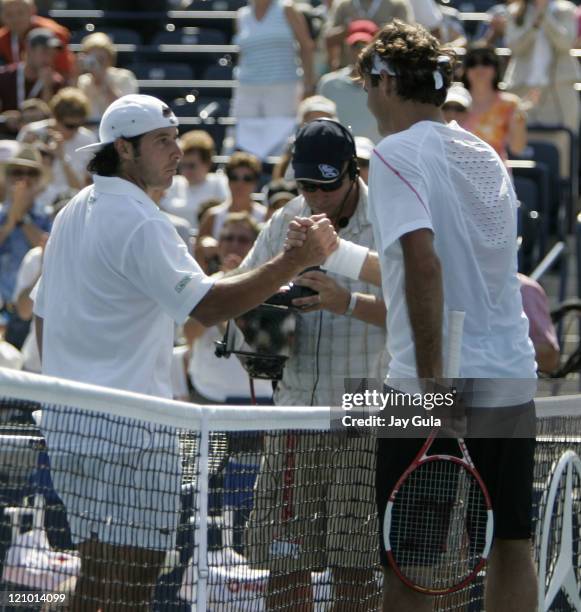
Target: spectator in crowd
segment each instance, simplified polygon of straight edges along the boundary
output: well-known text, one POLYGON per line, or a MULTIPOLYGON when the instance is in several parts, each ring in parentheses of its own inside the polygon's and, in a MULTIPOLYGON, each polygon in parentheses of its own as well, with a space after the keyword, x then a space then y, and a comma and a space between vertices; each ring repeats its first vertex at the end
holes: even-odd
MULTIPOLYGON (((234 93, 232 115, 238 120, 237 135, 239 141, 245 120, 258 119, 283 120, 280 124, 280 138, 273 138, 273 145, 282 143, 288 134, 289 120, 296 117, 298 103, 302 96, 312 95, 315 86, 313 68, 314 43, 310 35, 305 17, 294 5, 283 0, 256 0, 238 10, 237 31, 232 41, 239 46, 239 57, 237 71, 238 86, 234 93), (300 64, 297 57, 297 47, 301 58, 300 64)), ((242 149, 245 143, 238 142, 242 149)))
POLYGON ((332 3, 324 33, 327 45, 328 63, 331 70, 338 70, 353 61, 344 48, 343 44, 348 34, 349 24, 354 21, 361 20, 371 21, 377 24, 383 24, 397 18, 409 23, 414 23, 414 12, 409 0, 338 0, 332 3))
POLYGON ((371 41, 378 30, 378 26, 374 22, 367 20, 357 20, 350 23, 347 28, 347 35, 345 41, 349 54, 349 65, 325 75, 320 79, 317 90, 321 94, 334 102, 337 108, 337 114, 339 121, 345 125, 349 126, 355 136, 364 136, 377 143, 380 139, 375 120, 367 107, 365 93, 360 82, 356 80, 355 65, 359 52, 371 41))
POLYGON ((24 60, 4 67, 0 68, 0 111, 20 109, 23 102, 30 98, 39 98, 48 103, 56 92, 64 85, 63 77, 54 70, 54 64, 55 50, 60 47, 61 43, 49 29, 37 28, 27 33, 24 60))
POLYGON ((574 88, 575 82, 579 80, 581 74, 577 58, 571 56, 570 51, 575 42, 577 34, 577 23, 575 17, 576 6, 567 0, 520 0, 510 5, 506 34, 506 42, 512 53, 504 79, 508 89, 521 97, 528 98, 532 92, 538 99, 528 114, 529 123, 552 124, 562 124, 578 134, 580 117, 579 110, 579 94, 574 88))
POLYGON ((452 6, 439 5, 438 8, 442 15, 442 21, 439 28, 438 37, 440 41, 450 47, 456 48, 458 47, 463 48, 467 46, 468 42, 467 34, 462 21, 460 11, 452 6))
MULTIPOLYGON (((5 194, 5 173, 3 170, 5 163, 17 153, 19 149, 19 143, 11 139, 2 139, 0 142, 0 202, 4 200, 5 194)), ((0 309, 1 307, 1 299, 0 301, 0 309)))
POLYGON ((72 189, 79 190, 89 182, 89 178, 86 168, 91 154, 83 151, 76 153, 76 149, 96 142, 96 136, 84 126, 88 118, 89 102, 85 94, 76 88, 68 87, 58 92, 50 102, 50 107, 53 117, 42 121, 29 124, 18 135, 18 139, 25 142, 32 142, 40 140, 48 144, 54 155, 55 159, 52 182, 53 188, 58 192, 62 192, 72 189))
POLYGON ((560 357, 559 344, 555 328, 551 320, 548 298, 542 286, 531 278, 519 273, 518 277, 521 284, 521 293, 524 311, 529 321, 529 336, 533 342, 538 370, 545 373, 550 373, 556 370, 559 364, 560 357))
POLYGON ((49 118, 51 115, 50 109, 47 103, 37 98, 32 98, 24 101, 19 110, 10 110, 2 113, 2 117, 4 121, 4 128, 8 135, 15 135, 25 125, 32 122, 49 118))
POLYGON ((176 175, 173 180, 172 185, 160 203, 161 208, 167 212, 187 220, 193 229, 198 228, 198 212, 200 204, 211 199, 216 199, 222 202, 226 200, 229 192, 226 178, 223 174, 210 172, 213 164, 213 157, 216 153, 214 141, 208 133, 202 130, 193 130, 184 134, 180 139, 183 156, 180 166, 180 175, 176 175))
POLYGON ((36 98, 31 98, 24 101, 20 107, 21 117, 21 127, 22 127, 31 123, 48 119, 51 117, 51 113, 50 106, 43 100, 36 98))
POLYGON ((265 198, 268 209, 265 221, 269 220, 275 212, 299 195, 296 183, 294 180, 279 179, 273 179, 265 188, 265 198))
POLYGON ((455 121, 461 125, 465 122, 467 114, 471 107, 472 103, 472 98, 469 92, 462 83, 453 83, 448 91, 446 99, 442 107, 444 117, 447 122, 455 121))
POLYGON ((93 121, 98 121, 109 104, 123 95, 137 93, 138 89, 137 79, 133 73, 127 69, 115 67, 117 53, 112 41, 104 32, 97 32, 86 37, 82 40, 79 58, 79 70, 80 74, 77 85, 88 97, 90 105, 89 118, 93 121))
POLYGON ((23 60, 26 47, 26 36, 33 29, 42 28, 51 32, 62 42, 54 58, 54 67, 65 80, 71 80, 74 76, 74 56, 67 46, 71 35, 68 29, 49 18, 36 15, 36 8, 34 0, 1 0, 0 5, 0 19, 4 26, 0 30, 0 60, 7 64, 18 63, 23 60))
POLYGON ((335 104, 333 101, 322 95, 313 95, 302 100, 297 109, 297 118, 299 126, 301 126, 315 119, 322 118, 330 118, 337 119, 337 109, 335 104))
MULTIPOLYGON (((337 119, 337 111, 335 103, 324 96, 320 95, 314 95, 308 97, 301 101, 298 108, 297 115, 297 122, 299 126, 318 118, 325 118, 337 119)), ((287 146, 274 167, 272 173, 272 179, 277 179, 284 178, 289 180, 293 180, 292 168, 290 165, 294 140, 294 134, 288 140, 287 146)))
MULTIPOLYGON (((31 322, 33 314, 33 303, 30 294, 41 275, 43 253, 49 235, 45 233, 39 245, 34 247, 27 252, 22 261, 18 270, 13 297, 14 309, 21 322, 31 322)), ((34 326, 32 324, 21 348, 24 370, 36 373, 41 373, 41 366, 34 326)))
POLYGON ((499 90, 500 74, 499 60, 495 51, 492 47, 472 47, 465 53, 464 62, 463 84, 470 93, 472 100, 470 109, 462 125, 492 146, 505 162, 508 158, 509 149, 514 155, 522 152, 526 146, 527 140, 526 115, 521 102, 517 95, 499 90))
POLYGON ((443 16, 441 8, 435 0, 409 0, 411 6, 413 10, 415 23, 422 25, 425 28, 434 35, 439 38, 441 34, 441 27, 443 23, 443 16))
POLYGON ((374 143, 368 138, 356 135, 355 140, 357 161, 359 168, 361 180, 367 185, 368 183, 369 167, 370 161, 374 148, 374 143))
POLYGON ((35 206, 35 200, 42 187, 42 175, 43 169, 40 153, 30 146, 22 144, 16 153, 6 164, 6 196, 0 208, 0 295, 5 304, 12 302, 18 270, 23 259, 30 248, 42 244, 45 234, 50 228, 50 217, 45 213, 40 213, 35 206))
MULTIPOLYGON (((373 480, 368 478, 374 465, 375 440, 369 437, 341 442, 326 456, 316 435, 301 435, 292 448, 284 436, 266 437, 263 464, 267 469, 258 476, 253 510, 246 533, 246 552, 251 566, 271 570, 266 597, 267 609, 313 610, 311 572, 330 566, 334 581, 334 610, 377 610, 372 568, 377 564, 373 550, 377 537, 376 527, 369 518, 374 515, 373 480), (284 458, 294 448, 295 464, 290 482, 284 478, 284 458), (284 491, 290 489, 294 502, 289 509, 284 506, 284 491), (341 491, 334 491, 333 482, 341 482, 341 491)), ((340 406, 346 378, 375 378, 382 367, 385 318, 385 305, 379 296, 380 290, 358 281, 338 284, 335 275, 310 270, 294 281, 317 292, 312 296, 295 299, 292 304, 300 307, 293 348, 275 393, 275 403, 279 405, 314 406, 340 406)), ((253 248, 238 270, 242 272, 255 268, 283 247, 289 222, 296 216, 324 213, 330 218, 339 234, 366 246, 372 246, 372 229, 367 217, 367 187, 358 176, 355 146, 346 128, 329 119, 318 119, 303 126, 297 134, 292 163, 301 195, 276 212, 261 232, 253 248)))
POLYGON ((506 47, 505 35, 509 12, 508 7, 511 3, 520 1, 518 0, 507 0, 494 5, 487 11, 488 19, 479 23, 474 39, 474 43, 494 47, 506 47))
POLYGON ((266 207, 253 200, 252 195, 257 190, 261 169, 261 164, 255 156, 242 152, 236 152, 230 158, 225 168, 230 193, 230 197, 220 205, 211 208, 204 217, 199 230, 199 238, 209 235, 215 238, 219 236, 225 219, 228 214, 234 212, 247 212, 258 223, 262 223, 266 216, 266 207))
MULTIPOLYGON (((236 358, 227 359, 219 358, 215 355, 216 341, 221 340, 224 334, 220 326, 205 327, 196 320, 190 319, 184 327, 184 333, 191 348, 191 354, 188 371, 193 389, 192 401, 202 404, 250 404, 250 398, 248 375, 236 358)), ((251 248, 259 232, 258 224, 245 212, 229 213, 225 220, 218 239, 214 265, 217 270, 211 276, 216 279, 222 278, 224 274, 238 267, 251 248)), ((270 382, 258 379, 255 383, 255 395, 263 401, 269 402, 272 397, 272 387, 270 382)))

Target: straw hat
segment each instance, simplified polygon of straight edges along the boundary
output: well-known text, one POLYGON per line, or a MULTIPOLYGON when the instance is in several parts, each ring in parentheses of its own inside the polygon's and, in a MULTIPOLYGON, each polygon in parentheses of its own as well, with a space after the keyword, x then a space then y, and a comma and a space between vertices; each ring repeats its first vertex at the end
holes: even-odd
POLYGON ((25 167, 37 169, 40 173, 43 170, 42 159, 39 151, 33 146, 26 144, 21 144, 15 154, 5 161, 7 167, 25 167))

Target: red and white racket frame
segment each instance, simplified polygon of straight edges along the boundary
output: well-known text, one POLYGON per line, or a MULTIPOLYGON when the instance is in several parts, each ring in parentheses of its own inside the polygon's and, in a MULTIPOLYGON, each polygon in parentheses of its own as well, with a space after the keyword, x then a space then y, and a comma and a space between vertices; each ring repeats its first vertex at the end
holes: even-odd
POLYGON ((429 595, 442 595, 455 592, 462 589, 472 581, 486 564, 492 544, 494 528, 493 512, 490 497, 486 487, 480 475, 476 470, 468 452, 465 442, 461 437, 457 439, 459 447, 462 453, 462 458, 451 455, 440 454, 431 456, 427 454, 437 436, 438 428, 432 431, 412 463, 405 471, 399 479, 389 497, 383 521, 383 537, 385 548, 389 563, 400 580, 414 590, 429 595), (390 538, 391 519, 395 498, 402 485, 412 472, 422 465, 428 463, 442 460, 450 461, 463 466, 477 481, 482 491, 487 512, 487 525, 484 548, 480 560, 468 576, 456 585, 444 589, 426 588, 418 585, 409 580, 398 567, 392 552, 390 538))
MULTIPOLYGON (((492 507, 490 497, 486 487, 480 475, 476 470, 463 439, 457 438, 458 444, 462 454, 462 458, 444 454, 428 456, 428 452, 437 436, 439 428, 434 428, 428 437, 415 458, 398 480, 388 499, 383 524, 383 537, 386 553, 390 564, 397 576, 408 586, 416 591, 426 594, 437 595, 452 593, 461 589, 471 582, 486 564, 493 540, 494 524, 492 507), (445 460, 464 466, 477 481, 483 493, 487 511, 487 528, 485 536, 485 546, 479 562, 468 576, 458 584, 444 589, 429 589, 415 584, 404 575, 396 564, 391 548, 390 535, 391 518, 396 495, 404 482, 414 470, 424 463, 445 460)), ((444 374, 445 378, 452 379, 458 378, 460 373, 460 362, 465 311, 450 310, 448 314, 448 325, 446 359, 444 374)))

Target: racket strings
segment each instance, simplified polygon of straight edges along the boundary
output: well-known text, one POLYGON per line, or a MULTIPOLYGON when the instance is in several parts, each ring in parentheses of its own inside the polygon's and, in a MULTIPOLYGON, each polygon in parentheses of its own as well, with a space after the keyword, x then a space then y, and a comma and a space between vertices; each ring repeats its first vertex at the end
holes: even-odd
POLYGON ((476 478, 460 464, 450 461, 439 460, 420 464, 403 483, 393 501, 392 522, 390 541, 393 558, 400 571, 411 582, 421 588, 436 591, 450 589, 459 584, 471 575, 480 563, 485 546, 488 517, 485 497, 476 478))

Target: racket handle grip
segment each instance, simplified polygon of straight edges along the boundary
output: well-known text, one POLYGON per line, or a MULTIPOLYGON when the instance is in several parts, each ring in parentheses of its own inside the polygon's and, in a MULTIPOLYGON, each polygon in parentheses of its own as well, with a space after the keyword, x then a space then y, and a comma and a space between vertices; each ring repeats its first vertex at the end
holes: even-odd
POLYGON ((462 341, 465 312, 461 311, 449 311, 448 316, 448 331, 447 354, 445 360, 444 377, 450 379, 459 377, 462 341))

